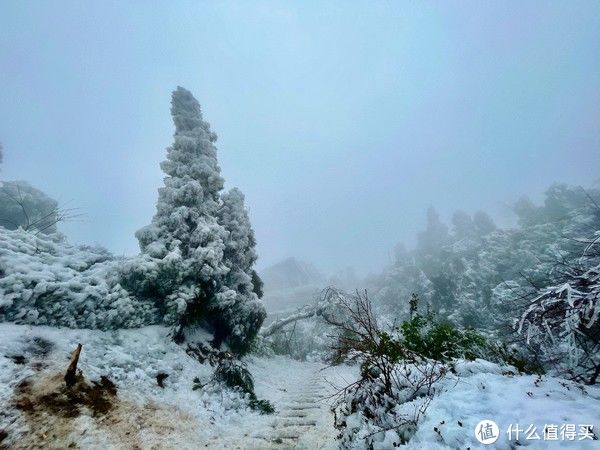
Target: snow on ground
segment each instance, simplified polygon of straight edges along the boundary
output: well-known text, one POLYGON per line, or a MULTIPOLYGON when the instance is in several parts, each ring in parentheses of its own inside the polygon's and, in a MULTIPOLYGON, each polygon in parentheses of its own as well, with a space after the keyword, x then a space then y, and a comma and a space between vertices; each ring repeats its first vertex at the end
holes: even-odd
POLYGON ((512 449, 522 446, 537 449, 569 448, 576 449, 599 449, 599 440, 581 439, 580 425, 592 425, 595 436, 600 437, 600 387, 584 386, 552 377, 514 374, 497 365, 481 360, 472 362, 464 362, 457 366, 458 377, 449 377, 444 383, 444 392, 433 400, 424 419, 408 447, 413 449, 430 448, 481 448, 512 449), (480 444, 476 439, 474 430, 478 422, 485 419, 494 420, 499 425, 500 436, 493 446, 480 444), (570 441, 568 432, 561 436, 561 427, 570 424, 576 425, 576 436, 570 441), (544 426, 549 425, 548 438, 552 435, 553 424, 557 429, 557 441, 544 440, 544 426), (511 424, 525 430, 519 433, 519 437, 513 432, 510 440, 507 432, 511 424), (531 434, 528 440, 526 431, 532 425, 541 439, 534 440, 535 434, 531 434))
MULTIPOLYGON (((412 449, 478 449, 488 448, 511 450, 522 446, 538 450, 559 448, 584 449, 599 449, 600 444, 597 438, 600 434, 600 388, 581 385, 552 377, 532 375, 519 375, 509 366, 502 366, 483 360, 457 362, 456 373, 448 375, 435 385, 437 393, 429 405, 416 431, 405 448, 412 449), (483 420, 493 420, 499 427, 498 439, 494 444, 482 445, 476 438, 476 425, 483 420), (593 425, 592 433, 588 434, 581 430, 581 425, 593 425), (575 433, 569 433, 567 426, 573 426, 575 433), (544 429, 548 425, 548 434, 544 437, 544 429), (587 434, 591 439, 583 438, 587 434), (512 430, 509 438, 508 430, 512 430), (518 426, 518 436, 515 431, 518 426)), ((392 448, 400 439, 393 430, 377 434, 374 440, 374 449, 382 450, 392 448)), ((354 413, 346 419, 349 426, 356 426, 356 432, 362 435, 369 431, 358 414, 354 413)), ((407 418, 413 417, 415 406, 422 405, 422 398, 398 406, 407 418)), ((360 442, 352 448, 364 448, 364 443, 360 442)))
MULTIPOLYGON (((157 326, 109 332, 41 327, 2 323, 0 327, 0 433, 8 433, 0 446, 19 448, 151 449, 156 448, 194 449, 198 448, 225 449, 334 449, 336 445, 330 406, 332 392, 356 380, 359 368, 346 366, 327 368, 321 363, 296 361, 283 357, 250 357, 245 360, 254 377, 257 397, 272 401, 277 411, 272 415, 261 415, 246 408, 239 395, 228 390, 193 390, 193 378, 198 377, 202 383, 210 380, 212 368, 193 359, 167 337, 167 329, 157 326), (82 405, 78 414, 70 416, 36 404, 28 408, 27 399, 45 399, 63 385, 62 377, 72 351, 78 343, 84 344, 79 366, 88 382, 106 376, 116 384, 117 392, 113 407, 103 414, 82 405), (163 388, 158 386, 156 375, 161 372, 167 374, 163 388)), ((526 440, 522 431, 518 444, 507 439, 506 431, 510 423, 525 428, 534 424, 542 437, 544 425, 576 424, 591 424, 597 435, 600 424, 600 388, 584 387, 552 377, 524 376, 507 373, 506 368, 482 361, 460 363, 457 368, 458 375, 448 375, 407 447, 413 449, 484 448, 475 440, 474 427, 479 420, 490 419, 497 422, 502 434, 496 444, 485 448, 512 449, 517 445, 532 448, 598 448, 598 441, 549 442, 526 440)), ((391 448, 395 436, 389 432, 379 438, 375 448, 391 448)))
POLYGON ((334 432, 327 398, 332 388, 326 378, 336 378, 320 363, 303 363, 282 357, 247 359, 248 367, 254 376, 258 398, 268 399, 275 405, 276 414, 262 415, 247 409, 238 394, 225 390, 214 392, 193 389, 193 379, 197 377, 203 382, 209 381, 213 369, 194 360, 168 338, 166 328, 157 326, 109 332, 28 326, 3 323, 0 327, 0 432, 9 433, 3 443, 13 448, 65 448, 70 445, 81 448, 179 448, 257 448, 335 448, 334 432), (26 392, 29 397, 39 399, 62 384, 62 378, 71 353, 78 343, 84 344, 79 365, 86 380, 99 380, 102 375, 115 382, 118 391, 116 405, 109 413, 100 414, 83 407, 79 416, 66 418, 46 411, 34 415, 16 407, 24 380, 35 380, 26 392), (168 374, 162 389, 158 386, 156 376, 160 372, 168 374))

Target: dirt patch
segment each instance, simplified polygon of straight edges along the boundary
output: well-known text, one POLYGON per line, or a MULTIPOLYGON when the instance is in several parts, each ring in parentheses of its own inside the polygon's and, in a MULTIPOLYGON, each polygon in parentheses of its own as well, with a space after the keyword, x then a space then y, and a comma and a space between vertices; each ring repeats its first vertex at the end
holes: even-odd
POLYGON ((53 415, 72 418, 80 415, 83 408, 87 408, 93 416, 106 414, 113 408, 117 393, 116 386, 108 378, 103 377, 98 381, 88 382, 80 376, 73 387, 66 387, 61 372, 47 377, 42 377, 34 383, 32 378, 25 379, 17 385, 14 404, 16 408, 30 415, 47 413, 53 415))
POLYGON ((12 406, 20 411, 29 431, 19 436, 13 435, 10 430, 3 436, 10 448, 23 449, 52 449, 101 447, 123 449, 162 448, 160 443, 170 442, 169 447, 178 448, 182 443, 191 444, 196 443, 201 447, 198 432, 198 424, 194 418, 175 408, 149 402, 143 405, 138 405, 120 398, 115 384, 105 376, 97 381, 87 381, 79 374, 76 383, 68 389, 64 380, 64 372, 56 370, 37 373, 23 380, 15 387, 12 406))
POLYGON ((12 406, 21 412, 30 431, 23 436, 5 436, 6 440, 12 441, 10 447, 31 449, 44 448, 73 448, 72 434, 76 433, 79 428, 75 422, 79 416, 103 417, 112 412, 118 400, 116 387, 114 383, 104 376, 98 381, 89 382, 79 375, 75 384, 70 388, 65 385, 63 373, 56 371, 36 374, 21 381, 15 386, 12 406))

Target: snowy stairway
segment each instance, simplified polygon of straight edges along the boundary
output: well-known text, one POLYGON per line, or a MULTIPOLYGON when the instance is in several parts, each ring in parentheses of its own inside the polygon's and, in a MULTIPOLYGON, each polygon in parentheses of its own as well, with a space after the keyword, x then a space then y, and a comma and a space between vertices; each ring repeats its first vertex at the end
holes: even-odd
POLYGON ((303 449, 322 448, 327 437, 323 435, 323 429, 331 430, 332 426, 326 398, 328 394, 327 388, 318 372, 311 372, 301 382, 288 388, 288 394, 281 404, 276 405, 277 411, 271 425, 272 431, 267 435, 254 437, 266 440, 271 448, 278 449, 303 449))

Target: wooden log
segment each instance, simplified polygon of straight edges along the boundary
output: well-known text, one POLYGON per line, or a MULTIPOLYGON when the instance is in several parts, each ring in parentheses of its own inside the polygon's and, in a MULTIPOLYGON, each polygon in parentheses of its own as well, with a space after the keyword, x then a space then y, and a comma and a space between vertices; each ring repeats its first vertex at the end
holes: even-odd
POLYGON ((77 376, 76 376, 78 360, 82 349, 82 344, 78 344, 77 348, 72 352, 70 362, 65 375, 64 379, 67 387, 72 387, 77 381, 77 376))

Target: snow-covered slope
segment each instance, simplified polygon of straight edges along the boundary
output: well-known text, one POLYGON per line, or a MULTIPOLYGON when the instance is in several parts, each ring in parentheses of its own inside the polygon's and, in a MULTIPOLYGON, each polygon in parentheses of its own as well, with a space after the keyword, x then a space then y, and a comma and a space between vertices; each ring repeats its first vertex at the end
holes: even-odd
POLYGON ((2 443, 10 448, 102 448, 106 449, 157 448, 193 449, 198 448, 335 448, 333 427, 327 398, 332 388, 325 378, 334 379, 336 375, 321 371, 325 366, 317 363, 302 363, 285 358, 248 358, 248 367, 254 376, 257 397, 271 400, 277 411, 272 415, 261 415, 246 408, 246 402, 236 393, 226 389, 193 389, 195 377, 205 384, 212 375, 212 368, 193 359, 167 336, 167 329, 157 326, 108 332, 93 330, 78 330, 8 324, 0 324, 0 434, 6 433, 2 443), (71 352, 79 342, 84 344, 79 366, 86 380, 92 384, 104 376, 116 384, 116 397, 107 396, 111 406, 104 412, 82 403, 74 411, 57 408, 53 393, 58 392, 64 384, 62 380, 71 352), (168 374, 163 388, 159 387, 156 376, 160 373, 168 374))

